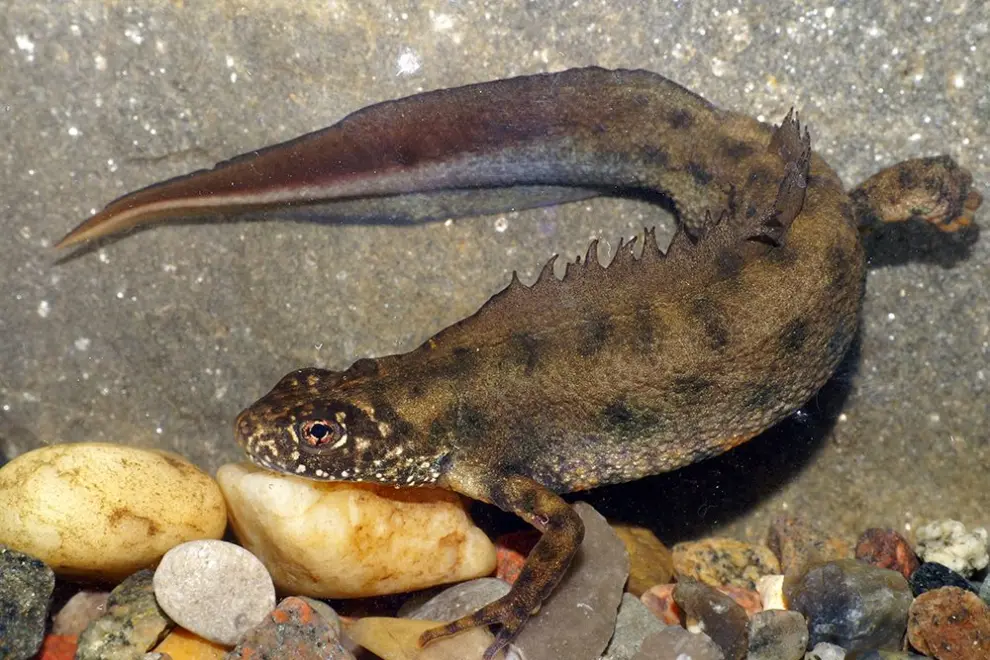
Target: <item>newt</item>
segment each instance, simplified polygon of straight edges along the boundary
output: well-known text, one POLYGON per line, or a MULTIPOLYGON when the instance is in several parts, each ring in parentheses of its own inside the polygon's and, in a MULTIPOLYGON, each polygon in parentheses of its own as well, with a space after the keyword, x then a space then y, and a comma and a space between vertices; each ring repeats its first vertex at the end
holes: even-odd
POLYGON ((552 258, 531 286, 516 278, 474 313, 407 353, 360 359, 343 372, 307 368, 290 373, 237 417, 235 433, 251 460, 263 468, 318 480, 369 481, 401 487, 437 485, 513 512, 543 532, 509 594, 475 613, 423 634, 421 644, 476 626, 499 624, 495 640, 483 656, 488 660, 516 636, 564 574, 583 537, 583 524, 560 494, 665 472, 714 456, 748 440, 802 406, 829 379, 856 333, 866 272, 861 233, 880 223, 920 219, 948 232, 970 224, 981 201, 968 172, 946 156, 910 160, 881 171, 847 194, 832 167, 811 150, 809 133, 791 112, 775 127, 715 106, 673 82, 651 72, 589 68, 508 79, 425 93, 360 109, 333 126, 121 197, 60 241, 63 247, 167 218, 290 209, 337 222, 419 221, 537 206, 606 194, 649 194, 667 201, 679 224, 667 249, 661 252, 652 230, 644 231, 641 252, 623 240, 607 267, 598 260, 596 241, 557 278, 552 258))

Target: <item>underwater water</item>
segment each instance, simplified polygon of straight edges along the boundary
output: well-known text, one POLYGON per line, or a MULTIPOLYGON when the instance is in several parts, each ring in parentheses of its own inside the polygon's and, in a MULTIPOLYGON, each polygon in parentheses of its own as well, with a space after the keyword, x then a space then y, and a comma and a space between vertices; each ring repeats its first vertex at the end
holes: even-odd
MULTIPOLYGON (((530 284, 553 253, 574 259, 597 237, 606 261, 618 243, 654 225, 663 241, 675 230, 673 216, 644 201, 599 198, 546 208, 409 226, 323 224, 286 221, 164 223, 61 253, 52 245, 76 224, 126 192, 321 128, 366 105, 433 89, 574 67, 641 68, 660 73, 725 108, 778 124, 792 106, 811 131, 812 145, 850 187, 901 159, 947 153, 971 171, 976 189, 990 194, 990 9, 981 3, 804 3, 802 8, 705 0, 688 3, 317 2, 111 3, 89 0, 54 5, 16 0, 5 3, 0 54, 0 222, 6 239, 0 242, 0 460, 47 444, 102 441, 173 450, 208 471, 244 458, 232 435, 235 416, 291 370, 311 365, 341 370, 359 358, 407 351, 469 314, 509 283, 513 271, 530 284)), ((888 228, 873 238, 859 338, 834 379, 791 420, 726 455, 665 475, 587 494, 603 513, 649 525, 667 542, 715 534, 761 541, 771 519, 783 512, 804 517, 850 539, 869 526, 889 527, 908 534, 921 523, 951 517, 973 527, 990 523, 990 250, 978 227, 950 235, 919 226, 888 228)), ((987 207, 976 213, 977 226, 990 225, 987 207)))

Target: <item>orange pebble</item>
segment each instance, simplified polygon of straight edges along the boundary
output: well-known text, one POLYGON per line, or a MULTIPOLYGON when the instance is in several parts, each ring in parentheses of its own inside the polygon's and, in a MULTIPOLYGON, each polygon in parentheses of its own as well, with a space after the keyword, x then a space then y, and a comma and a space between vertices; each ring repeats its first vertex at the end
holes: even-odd
POLYGON ((180 628, 175 628, 153 651, 164 653, 168 653, 172 660, 221 660, 227 652, 227 648, 204 639, 187 630, 180 628))
POLYGON ((529 553, 540 538, 540 533, 534 530, 525 530, 502 535, 496 541, 496 576, 512 585, 517 578, 529 553))
POLYGON ((676 585, 670 584, 655 585, 641 595, 641 602, 661 621, 667 625, 681 625, 684 616, 683 612, 673 599, 673 591, 676 585))
POLYGON ((720 592, 728 596, 745 610, 747 616, 751 617, 755 614, 763 610, 762 601, 760 594, 754 590, 728 585, 715 587, 720 592))
POLYGON ((78 635, 57 635, 49 634, 44 639, 40 652, 38 656, 38 660, 72 660, 76 654, 78 635))

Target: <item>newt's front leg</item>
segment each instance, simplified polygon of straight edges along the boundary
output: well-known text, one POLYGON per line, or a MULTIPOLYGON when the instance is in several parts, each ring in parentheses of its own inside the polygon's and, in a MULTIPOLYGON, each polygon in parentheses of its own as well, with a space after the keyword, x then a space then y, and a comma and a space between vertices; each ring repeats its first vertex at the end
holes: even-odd
POLYGON ((423 633, 420 638, 421 645, 475 626, 497 624, 501 626, 494 641, 484 653, 483 660, 491 660, 499 650, 515 638, 523 626, 553 590, 568 568, 584 536, 584 525, 577 513, 559 496, 532 479, 518 475, 501 475, 490 467, 471 465, 455 465, 446 476, 444 486, 475 499, 483 500, 519 516, 542 532, 542 536, 531 552, 510 593, 470 615, 423 633))

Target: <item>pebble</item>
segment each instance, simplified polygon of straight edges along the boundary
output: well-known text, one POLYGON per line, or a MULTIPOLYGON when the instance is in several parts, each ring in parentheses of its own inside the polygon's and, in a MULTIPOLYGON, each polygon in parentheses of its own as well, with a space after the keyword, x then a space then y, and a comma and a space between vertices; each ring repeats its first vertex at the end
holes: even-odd
POLYGON ((680 625, 683 621, 684 613, 674 600, 673 594, 676 584, 663 584, 654 586, 642 595, 640 600, 654 615, 658 620, 667 625, 673 626, 680 625))
POLYGON ((749 620, 749 642, 747 660, 801 660, 804 656, 809 638, 808 628, 804 618, 799 612, 778 610, 770 610, 757 613, 749 620))
POLYGON ((106 613, 88 625, 79 638, 76 660, 129 660, 149 650, 174 624, 159 607, 156 601, 152 582, 153 572, 147 569, 138 572, 124 580, 111 592, 106 605, 106 613))
POLYGON ((542 536, 540 532, 534 529, 506 533, 495 540, 496 554, 496 569, 495 576, 511 585, 515 582, 530 552, 542 536))
POLYGON ((403 618, 438 621, 451 621, 471 613, 507 594, 511 587, 506 581, 496 578, 481 578, 455 585, 439 593, 423 603, 401 608, 398 615, 403 618))
POLYGON ((75 635, 63 635, 47 634, 37 656, 37 660, 72 660, 75 658, 78 637, 75 635))
POLYGON ((227 647, 209 641, 187 630, 180 628, 176 628, 154 649, 154 653, 159 653, 177 660, 220 660, 227 655, 227 647))
POLYGON ((912 647, 924 654, 942 660, 985 660, 990 657, 990 607, 972 592, 949 586, 926 592, 915 599, 910 609, 908 625, 908 640, 912 647))
POLYGON ((53 618, 51 633, 59 635, 79 635, 93 621, 106 613, 107 603, 110 593, 105 591, 87 591, 83 590, 73 595, 53 618))
POLYGON ((814 648, 805 655, 805 660, 846 660, 846 650, 840 646, 826 642, 820 642, 814 646, 814 648))
POLYGON ((909 582, 914 595, 918 596, 925 592, 947 586, 956 587, 976 593, 977 591, 965 578, 944 565, 932 562, 925 562, 910 577, 909 582))
POLYGON ((620 524, 612 524, 612 528, 623 542, 630 557, 630 575, 625 589, 638 598, 654 585, 670 583, 674 578, 673 553, 647 528, 637 526, 620 524))
POLYGON ((933 522, 919 527, 915 534, 917 543, 916 552, 926 562, 936 562, 949 568, 967 578, 987 567, 990 562, 988 554, 988 531, 984 528, 975 528, 969 531, 961 522, 953 520, 942 520, 933 522))
POLYGON ((759 578, 765 575, 781 573, 777 559, 769 548, 725 537, 713 537, 697 541, 679 543, 673 547, 674 569, 679 579, 687 578, 713 586, 728 585, 754 589, 759 578))
POLYGON ((652 634, 645 639, 639 652, 634 656, 632 660, 679 660, 683 659, 698 660, 724 660, 725 656, 716 644, 704 633, 692 633, 676 626, 668 626, 667 628, 652 634))
POLYGON ((855 551, 855 558, 881 568, 885 568, 897 571, 907 579, 917 570, 920 564, 917 556, 906 539, 894 530, 888 529, 872 528, 865 531, 858 540, 855 551))
POLYGON ((757 584, 757 590, 760 596, 762 604, 764 610, 772 610, 776 609, 783 610, 787 609, 784 601, 783 594, 784 575, 769 575, 761 578, 757 584))
POLYGON ((342 633, 342 626, 340 618, 336 611, 328 604, 322 601, 303 596, 297 597, 305 602, 317 612, 329 625, 335 637, 339 637, 342 633))
POLYGON ((990 604, 990 575, 983 581, 978 593, 978 594, 982 600, 988 604, 990 604))
MULTIPOLYGON (((439 639, 422 648, 418 647, 418 640, 422 632, 443 624, 443 622, 381 617, 365 617, 345 624, 345 632, 361 646, 384 660, 472 660, 481 658, 483 653, 494 640, 493 635, 484 627, 475 627, 452 636, 439 639)), ((496 660, 504 660, 506 656, 503 648, 495 655, 496 660)))
POLYGON ((154 574, 154 593, 162 609, 179 625, 210 641, 227 645, 235 645, 246 631, 261 623, 275 606, 275 590, 270 576, 260 561, 244 548, 228 542, 216 540, 191 541, 177 546, 165 554, 154 574))
POLYGON ((27 660, 37 653, 44 639, 47 618, 55 585, 54 572, 40 560, 0 544, 0 658, 15 660, 27 660))
POLYGON ((404 592, 490 575, 495 566, 495 550, 489 538, 469 519, 464 500, 454 492, 432 488, 400 489, 369 484, 313 481, 274 473, 245 464, 226 464, 218 470, 217 478, 228 502, 232 526, 239 540, 266 565, 277 587, 284 592, 320 598, 352 598, 404 592))
POLYGON ((679 582, 674 591, 674 599, 685 614, 688 631, 696 627, 705 633, 720 648, 726 660, 743 660, 746 656, 748 645, 748 617, 744 609, 728 596, 705 584, 698 582, 679 582))
POLYGON ((665 626, 636 596, 630 593, 624 593, 619 605, 614 634, 600 660, 631 660, 642 646, 645 639, 652 634, 663 630, 665 626))
POLYGON ((209 476, 184 459, 172 453, 105 443, 70 443, 43 447, 23 454, 0 468, 0 542, 45 561, 59 576, 116 583, 136 571, 154 565, 168 549, 186 540, 221 537, 226 525, 225 506, 219 488, 209 476))
POLYGON ((779 561, 782 573, 789 574, 801 572, 805 566, 812 562, 819 563, 839 559, 845 559, 853 556, 849 546, 844 540, 823 534, 804 519, 790 516, 781 516, 772 521, 767 538, 767 544, 779 561))
POLYGON ((583 521, 585 529, 584 539, 568 570, 551 595, 542 605, 537 615, 528 622, 514 642, 521 656, 527 658, 566 658, 570 660, 599 660, 614 631, 618 608, 629 571, 629 558, 623 543, 604 518, 587 503, 579 502, 574 505, 574 509, 583 521))
POLYGON ((281 601, 263 622, 245 634, 235 649, 226 656, 224 660, 279 660, 285 658, 293 660, 354 660, 354 656, 342 647, 338 634, 327 620, 305 601, 297 597, 290 597, 281 601))
POLYGON ((879 650, 873 650, 868 652, 847 654, 846 660, 925 660, 926 656, 923 656, 912 653, 901 651, 879 650))
POLYGON ((716 590, 728 596, 746 612, 748 618, 763 610, 762 600, 761 596, 757 590, 748 589, 732 586, 717 586, 716 590))
POLYGON ((907 582, 900 573, 866 564, 853 559, 844 559, 809 566, 805 572, 785 579, 784 593, 790 609, 800 612, 808 621, 810 643, 829 642, 837 644, 850 651, 860 651, 880 648, 898 649, 905 632, 908 609, 911 605, 912 595, 907 582))

